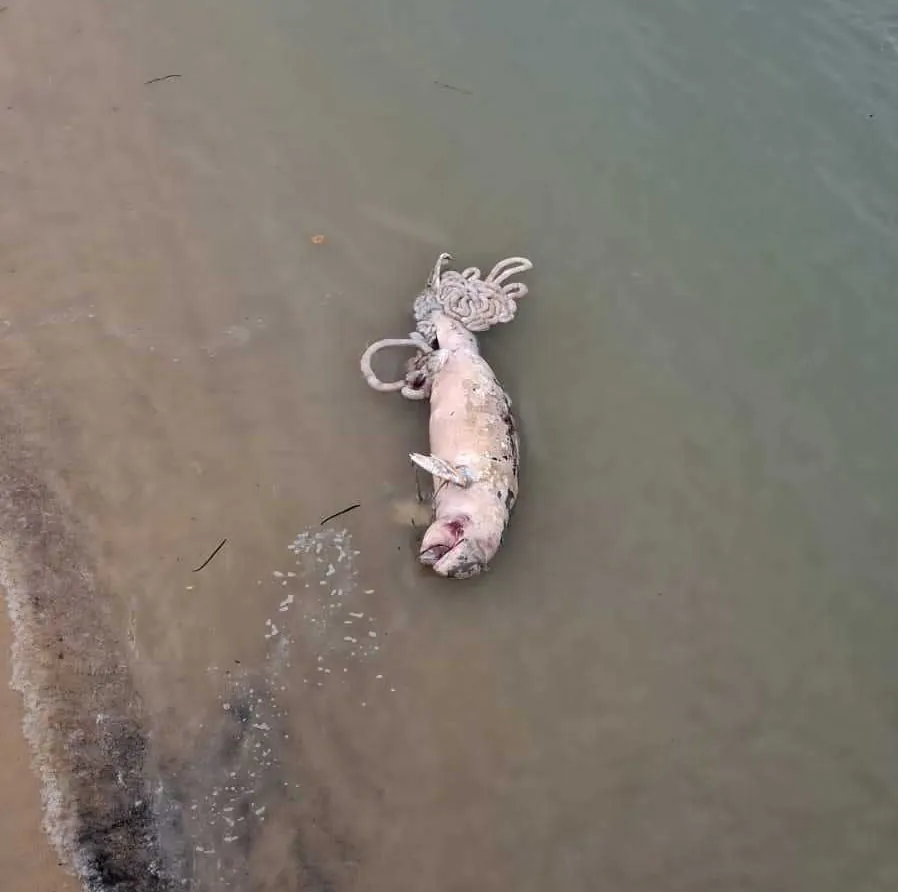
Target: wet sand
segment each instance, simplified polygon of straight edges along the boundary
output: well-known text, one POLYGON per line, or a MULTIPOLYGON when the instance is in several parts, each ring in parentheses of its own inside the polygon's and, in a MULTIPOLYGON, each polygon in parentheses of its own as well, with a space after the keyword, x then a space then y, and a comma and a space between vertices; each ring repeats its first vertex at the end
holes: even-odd
MULTIPOLYGON (((32 754, 22 734, 22 704, 17 694, 5 685, 0 688, 0 785, 4 791, 4 807, 0 821, 0 872, 7 887, 13 890, 34 890, 38 892, 75 892, 80 887, 60 864, 59 857, 41 828, 42 816, 39 782, 32 769, 32 754)), ((4 678, 11 678, 12 668, 8 658, 13 641, 5 613, 0 618, 0 647, 3 657, 1 664, 4 678)))

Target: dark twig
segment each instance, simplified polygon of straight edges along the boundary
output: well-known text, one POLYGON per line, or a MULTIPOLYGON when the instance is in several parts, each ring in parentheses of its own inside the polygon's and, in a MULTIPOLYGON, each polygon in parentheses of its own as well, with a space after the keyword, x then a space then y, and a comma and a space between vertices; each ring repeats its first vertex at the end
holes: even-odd
POLYGON ((473 95, 473 91, 458 87, 448 83, 436 80, 433 83, 438 86, 449 90, 467 95, 473 95))
POLYGON ((194 573, 198 572, 205 568, 225 545, 229 539, 224 538, 201 565, 193 570, 194 573))
POLYGON ((350 506, 325 517, 320 521, 320 525, 323 525, 329 521, 339 517, 361 507, 361 503, 357 503, 350 506))
POLYGON ((169 79, 182 77, 183 75, 176 73, 163 76, 157 77, 144 82, 144 85, 149 85, 168 80, 169 79))
POLYGON ((424 498, 421 486, 420 477, 420 469, 416 464, 414 468, 417 502, 420 504, 424 502, 424 498))

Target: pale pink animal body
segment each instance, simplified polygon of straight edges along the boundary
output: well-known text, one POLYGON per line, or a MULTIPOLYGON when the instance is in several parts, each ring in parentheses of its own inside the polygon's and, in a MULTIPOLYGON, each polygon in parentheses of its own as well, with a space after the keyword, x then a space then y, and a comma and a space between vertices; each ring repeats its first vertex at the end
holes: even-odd
POLYGON ((475 335, 458 322, 441 313, 434 316, 436 350, 420 358, 422 386, 430 393, 430 456, 411 454, 412 460, 434 477, 434 519, 421 542, 420 561, 441 575, 458 578, 470 577, 484 570, 498 550, 518 493, 519 441, 510 400, 488 363, 480 355, 475 335))
POLYGON ((499 548, 518 494, 519 440, 509 398, 488 363, 480 355, 475 333, 514 319, 518 300, 527 294, 527 285, 509 279, 532 268, 531 261, 520 256, 503 259, 484 278, 475 266, 459 272, 444 270, 452 255, 440 254, 423 291, 417 296, 413 310, 417 328, 406 338, 389 338, 370 344, 361 357, 360 368, 369 386, 380 392, 399 392, 410 400, 430 399, 430 455, 409 454, 413 462, 434 476, 433 521, 423 537, 419 560, 440 575, 464 579, 484 571, 499 548), (372 367, 373 355, 387 347, 414 347, 417 351, 401 381, 380 381, 372 367))

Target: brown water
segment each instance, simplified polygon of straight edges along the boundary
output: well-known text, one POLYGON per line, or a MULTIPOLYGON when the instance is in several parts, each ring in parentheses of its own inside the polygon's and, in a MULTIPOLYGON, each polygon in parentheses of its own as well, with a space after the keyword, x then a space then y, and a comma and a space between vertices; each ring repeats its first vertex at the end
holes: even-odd
MULTIPOLYGON (((888 890, 898 884, 895 693, 896 381, 894 23, 877 5, 747 3, 727 11, 707 2, 493 6, 258 2, 49 0, 0 12, 0 312, 3 571, 16 640, 12 663, 43 788, 48 834, 92 890, 594 890, 888 890), (468 265, 526 252, 537 264, 517 321, 482 342, 518 406, 526 449, 522 496, 505 549, 486 578, 445 584, 420 572, 414 559, 415 531, 401 515, 416 486, 405 455, 426 442, 424 408, 367 390, 357 360, 368 341, 408 331, 411 301, 440 249, 468 265), (320 518, 358 501, 361 508, 323 527, 320 518)), ((24 812, 0 853, 4 889, 69 889, 36 831, 38 784, 25 771, 22 741, 4 730, 12 806, 24 812)))

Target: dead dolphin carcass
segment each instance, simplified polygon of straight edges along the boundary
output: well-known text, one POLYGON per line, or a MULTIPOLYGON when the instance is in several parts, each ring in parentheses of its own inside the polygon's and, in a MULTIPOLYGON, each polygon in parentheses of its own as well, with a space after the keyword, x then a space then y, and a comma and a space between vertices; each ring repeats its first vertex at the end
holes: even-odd
POLYGON ((518 300, 527 293, 527 285, 507 280, 532 268, 531 261, 516 256, 499 262, 485 278, 473 267, 460 272, 445 270, 451 255, 441 253, 426 286, 413 305, 417 328, 405 339, 385 339, 372 344, 361 357, 361 370, 370 387, 383 392, 399 391, 408 399, 430 399, 430 454, 410 453, 411 461, 434 476, 433 519, 421 542, 420 561, 444 577, 466 578, 484 571, 498 550, 519 491, 519 440, 510 400, 489 364, 480 354, 475 333, 514 318, 518 300), (381 348, 407 345, 418 351, 408 364, 405 378, 395 382, 381 382, 372 370, 372 358, 381 348))

